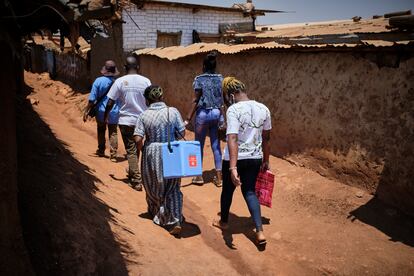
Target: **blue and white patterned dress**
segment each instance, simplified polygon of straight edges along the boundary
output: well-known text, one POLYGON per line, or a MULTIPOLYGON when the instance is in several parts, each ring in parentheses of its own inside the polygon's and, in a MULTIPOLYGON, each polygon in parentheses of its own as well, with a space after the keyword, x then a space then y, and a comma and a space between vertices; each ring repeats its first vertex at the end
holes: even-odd
POLYGON ((180 190, 181 179, 163 179, 162 152, 161 145, 168 141, 168 128, 170 128, 170 138, 172 142, 177 139, 177 132, 183 132, 185 128, 182 118, 178 110, 172 107, 168 107, 162 102, 150 104, 150 108, 138 116, 134 135, 145 137, 145 141, 142 153, 141 170, 143 183, 146 193, 146 198, 148 206, 148 211, 153 217, 154 223, 163 226, 171 225, 177 222, 182 222, 182 216, 183 196, 180 190), (168 119, 167 112, 169 112, 169 118, 170 122, 168 125, 168 119))

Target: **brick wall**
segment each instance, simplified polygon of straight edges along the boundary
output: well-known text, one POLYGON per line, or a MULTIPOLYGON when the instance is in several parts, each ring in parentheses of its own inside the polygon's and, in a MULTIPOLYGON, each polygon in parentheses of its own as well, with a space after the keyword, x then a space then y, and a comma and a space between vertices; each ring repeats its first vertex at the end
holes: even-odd
POLYGON ((171 7, 155 4, 146 4, 143 9, 139 9, 134 5, 123 10, 122 19, 126 22, 123 26, 123 49, 126 52, 142 48, 152 48, 156 47, 157 34, 157 30, 164 32, 178 32, 182 30, 181 45, 185 46, 192 43, 192 31, 195 30, 201 33, 219 34, 219 23, 253 22, 250 17, 243 17, 243 13, 211 10, 201 10, 195 13, 190 8, 171 7), (135 24, 139 25, 139 29, 135 24))

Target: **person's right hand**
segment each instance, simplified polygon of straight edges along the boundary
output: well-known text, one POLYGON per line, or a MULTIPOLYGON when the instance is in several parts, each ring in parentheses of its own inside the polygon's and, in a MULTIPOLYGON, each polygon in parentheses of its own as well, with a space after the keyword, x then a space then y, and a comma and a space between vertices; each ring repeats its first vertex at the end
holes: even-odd
POLYGON ((237 187, 241 185, 242 184, 240 180, 240 178, 236 169, 232 170, 231 171, 231 179, 234 185, 235 186, 237 187))
POLYGON ((270 166, 268 161, 264 161, 261 166, 261 171, 265 171, 270 170, 270 166))
POLYGON ((84 112, 83 117, 83 122, 86 122, 87 120, 88 115, 87 112, 84 112))

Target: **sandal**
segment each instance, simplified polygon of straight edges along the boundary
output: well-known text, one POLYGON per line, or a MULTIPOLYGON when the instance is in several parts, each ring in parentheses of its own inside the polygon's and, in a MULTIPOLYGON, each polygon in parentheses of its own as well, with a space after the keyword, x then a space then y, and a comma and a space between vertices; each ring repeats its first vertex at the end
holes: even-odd
POLYGON ((222 187, 222 181, 217 178, 219 177, 215 176, 213 179, 213 182, 216 187, 222 187))
POLYGON ((263 233, 263 231, 258 231, 260 232, 256 232, 256 243, 261 246, 266 245, 267 241, 263 233))
POLYGON ((177 222, 169 231, 170 234, 176 236, 180 234, 182 229, 181 225, 179 225, 181 224, 177 222))
POLYGON ((204 180, 202 176, 197 176, 193 178, 192 181, 193 184, 197 184, 202 185, 204 184, 204 180))
POLYGON ((131 187, 135 190, 138 191, 142 191, 143 189, 143 185, 141 183, 135 184, 136 183, 131 183, 131 187))

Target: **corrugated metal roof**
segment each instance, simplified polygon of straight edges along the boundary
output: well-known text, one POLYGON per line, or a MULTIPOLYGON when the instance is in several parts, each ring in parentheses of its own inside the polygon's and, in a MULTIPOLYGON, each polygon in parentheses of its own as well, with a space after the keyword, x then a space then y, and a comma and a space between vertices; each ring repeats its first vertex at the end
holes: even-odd
MULTIPOLYGON (((54 50, 60 52, 60 47, 59 45, 60 41, 60 37, 52 37, 52 40, 48 40, 50 39, 46 37, 42 37, 38 35, 33 35, 32 37, 35 44, 44 46, 47 50, 48 49, 54 50)), ((80 46, 79 51, 83 53, 85 53, 89 50, 91 49, 90 45, 84 38, 80 37, 76 43, 80 46)), ((66 37, 65 40, 65 49, 71 49, 70 42, 66 37)))
MULTIPOLYGON (((137 4, 156 4, 169 6, 174 7, 197 9, 225 11, 231 12, 244 13, 244 11, 240 9, 232 7, 226 7, 218 6, 206 5, 198 4, 186 3, 170 1, 150 0, 128 0, 131 2, 137 4)), ((253 10, 253 14, 259 15, 263 15, 266 13, 280 13, 284 11, 273 10, 257 9, 253 10)))
POLYGON ((353 20, 330 21, 313 23, 304 23, 280 25, 275 25, 261 26, 257 27, 258 32, 243 34, 240 36, 254 36, 258 38, 292 37, 298 37, 322 35, 338 35, 343 34, 366 33, 376 33, 391 32, 390 28, 387 28, 389 20, 385 18, 381 18, 377 19, 364 19, 354 23, 353 20), (269 30, 261 31, 264 28, 269 30))
POLYGON ((188 56, 194 55, 200 53, 206 53, 215 50, 222 54, 234 54, 251 50, 266 49, 309 49, 316 48, 314 49, 327 48, 350 48, 371 46, 376 47, 389 47, 397 45, 404 45, 413 44, 413 41, 405 41, 393 42, 378 40, 370 40, 368 41, 363 41, 362 44, 349 44, 345 43, 335 44, 314 44, 310 45, 306 44, 296 44, 292 45, 282 44, 275 42, 271 42, 260 44, 245 44, 231 45, 215 43, 198 43, 187 46, 175 46, 163 48, 148 48, 135 51, 135 54, 140 55, 150 55, 170 60, 174 60, 188 56))

